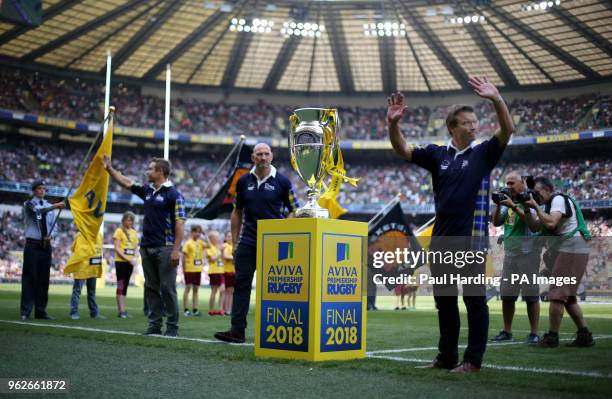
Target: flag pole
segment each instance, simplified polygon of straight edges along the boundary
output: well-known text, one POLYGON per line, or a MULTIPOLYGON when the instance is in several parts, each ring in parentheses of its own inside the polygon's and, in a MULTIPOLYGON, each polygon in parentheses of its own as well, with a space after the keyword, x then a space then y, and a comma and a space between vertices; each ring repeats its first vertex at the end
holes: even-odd
POLYGON ((381 217, 383 215, 392 207, 399 202, 403 194, 399 193, 395 196, 395 197, 388 202, 383 208, 368 221, 368 225, 373 225, 375 221, 381 217))
MULTIPOLYGON (((110 48, 107 51, 107 58, 106 79, 105 102, 104 111, 105 119, 103 131, 103 137, 105 137, 107 132, 108 126, 108 119, 105 117, 110 114, 110 103, 111 83, 112 61, 112 54, 110 48)), ((104 217, 101 223, 100 230, 102 237, 102 242, 104 242, 104 217)))
POLYGON ((171 65, 167 63, 166 72, 166 80, 165 103, 165 113, 164 136, 164 159, 169 160, 169 146, 170 124, 170 116, 171 80, 171 65))
MULTIPOLYGON (((241 148, 245 140, 245 136, 241 135, 239 140, 234 146, 230 152, 215 172, 204 188, 203 193, 205 194, 220 173, 222 169, 229 160, 236 149, 241 148)), ((195 213, 199 212, 202 208, 198 208, 199 204, 201 203, 203 198, 200 198, 195 205, 191 210, 187 216, 189 218, 194 217, 195 213)))
POLYGON ((414 232, 415 237, 416 236, 426 229, 432 224, 435 222, 435 215, 434 217, 430 219, 430 220, 420 227, 414 232))
MULTIPOLYGON (((84 166, 103 131, 101 130, 113 116, 115 109, 114 105, 109 107, 109 112, 91 144, 86 155, 81 163, 78 168, 77 173, 74 178, 66 194, 62 200, 65 202, 69 197, 78 179, 81 175, 84 166)), ((47 238, 50 237, 53 230, 62 211, 62 209, 60 209, 55 218, 51 228, 47 234, 47 238)))
MULTIPOLYGON (((110 102, 110 94, 111 88, 110 84, 111 80, 111 72, 112 58, 111 51, 110 48, 107 52, 107 57, 106 80, 105 98, 104 109, 104 113, 105 117, 109 114, 110 102)), ((103 130, 103 134, 105 135, 107 130, 108 124, 108 120, 105 118, 103 130)))

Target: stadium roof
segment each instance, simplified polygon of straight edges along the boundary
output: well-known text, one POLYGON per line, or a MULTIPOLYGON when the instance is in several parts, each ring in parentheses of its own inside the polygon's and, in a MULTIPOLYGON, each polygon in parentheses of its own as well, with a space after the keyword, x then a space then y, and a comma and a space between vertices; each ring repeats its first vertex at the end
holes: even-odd
POLYGON ((198 0, 173 1, 165 0, 44 0, 42 25, 31 27, 0 21, 0 57, 22 64, 43 64, 63 69, 104 74, 108 49, 113 55, 113 71, 115 75, 151 81, 164 80, 166 64, 172 64, 173 82, 229 89, 249 89, 265 91, 352 93, 357 92, 388 92, 396 88, 408 92, 445 92, 466 89, 467 75, 484 74, 501 86, 515 89, 547 86, 556 87, 565 82, 590 83, 612 79, 612 2, 604 0, 530 2, 513 0, 433 1, 376 1, 354 0, 350 1, 198 0))

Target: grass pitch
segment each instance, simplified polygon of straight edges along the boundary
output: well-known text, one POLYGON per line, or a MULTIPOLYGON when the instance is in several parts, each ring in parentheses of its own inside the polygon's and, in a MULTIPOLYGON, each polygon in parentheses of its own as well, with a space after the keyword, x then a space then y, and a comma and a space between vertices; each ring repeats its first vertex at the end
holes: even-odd
MULTIPOLYGON (((368 313, 367 342, 368 358, 356 361, 315 363, 254 358, 252 345, 230 345, 214 342, 213 332, 228 329, 229 316, 180 317, 180 339, 139 336, 147 326, 142 311, 142 290, 131 286, 128 293, 128 310, 133 318, 117 319, 113 288, 97 289, 98 306, 107 320, 92 320, 87 315, 85 291, 81 299, 81 320, 74 321, 69 318, 70 286, 51 286, 48 312, 57 318, 53 321, 34 320, 23 323, 19 321, 19 285, 3 284, 0 290, 0 378, 69 378, 69 392, 59 396, 82 397, 213 397, 236 398, 314 397, 319 398, 338 397, 430 398, 434 397, 523 398, 608 398, 612 389, 612 304, 582 303, 585 316, 597 339, 594 348, 564 348, 576 329, 568 316, 562 323, 562 347, 555 349, 532 348, 521 342, 527 334, 528 324, 524 305, 518 302, 514 325, 515 342, 503 345, 489 345, 481 373, 467 376, 455 376, 440 370, 422 370, 414 367, 435 357, 438 333, 436 314, 432 297, 417 297, 417 311, 380 310, 368 313)), ((490 337, 501 328, 501 303, 493 299, 489 304, 491 316, 490 337)), ((383 309, 393 308, 393 297, 379 297, 376 304, 383 309)), ((540 332, 547 327, 547 304, 542 304, 540 332)), ((209 290, 200 291, 202 310, 205 314, 209 290)), ((253 315, 251 311, 246 340, 253 341, 253 315)), ((467 332, 463 327, 459 344, 466 344, 467 332)), ((461 325, 467 327, 464 311, 461 325)))

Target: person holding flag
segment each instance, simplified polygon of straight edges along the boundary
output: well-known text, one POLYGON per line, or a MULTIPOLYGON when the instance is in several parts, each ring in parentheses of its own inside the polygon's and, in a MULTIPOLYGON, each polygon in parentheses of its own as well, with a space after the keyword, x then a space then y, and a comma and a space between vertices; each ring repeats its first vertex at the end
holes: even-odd
POLYGON ((23 264, 20 308, 21 320, 28 320, 33 307, 35 308, 35 319, 53 319, 53 317, 47 314, 46 309, 48 298, 49 279, 52 257, 52 251, 50 239, 53 222, 55 215, 54 210, 65 208, 65 201, 52 204, 45 200, 46 184, 44 180, 36 180, 31 185, 33 197, 24 203, 23 210, 23 216, 25 224, 25 234, 26 241, 23 254, 23 264))
POLYGON ((110 156, 106 156, 102 159, 105 171, 120 185, 139 197, 144 201, 144 211, 143 230, 141 242, 141 253, 143 268, 145 276, 145 297, 150 311, 148 317, 149 325, 144 335, 160 335, 163 321, 163 313, 167 316, 165 336, 174 337, 178 336, 179 309, 176 288, 176 279, 177 269, 180 259, 181 245, 184 233, 184 225, 186 217, 183 196, 174 186, 169 177, 171 169, 170 162, 162 158, 153 158, 148 165, 146 172, 149 185, 145 186, 136 183, 112 167, 110 156))

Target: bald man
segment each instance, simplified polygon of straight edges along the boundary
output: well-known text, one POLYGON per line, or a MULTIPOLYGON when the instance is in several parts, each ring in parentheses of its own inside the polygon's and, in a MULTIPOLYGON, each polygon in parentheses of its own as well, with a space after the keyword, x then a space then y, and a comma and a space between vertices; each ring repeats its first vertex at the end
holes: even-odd
POLYGON ((251 157, 254 166, 249 173, 242 176, 237 182, 234 208, 231 217, 231 227, 232 239, 234 243, 234 257, 236 274, 231 317, 231 328, 227 331, 215 333, 214 337, 224 342, 239 343, 245 342, 246 317, 248 313, 253 276, 256 269, 256 255, 257 221, 261 219, 279 219, 293 217, 295 211, 298 206, 290 180, 285 176, 278 172, 272 164, 273 155, 269 146, 264 143, 259 143, 254 147, 251 157))
POLYGON ((504 258, 501 287, 502 309, 504 328, 491 340, 495 342, 508 341, 513 340, 512 325, 516 302, 520 291, 527 308, 527 312, 530 325, 530 333, 527 337, 526 344, 536 344, 540 341, 537 332, 540 312, 539 295, 539 287, 535 284, 527 284, 511 283, 513 276, 527 276, 531 282, 533 275, 539 271, 541 249, 534 236, 539 229, 536 224, 532 222, 525 216, 529 211, 535 215, 534 211, 520 203, 515 203, 512 199, 527 190, 520 174, 514 170, 506 175, 506 187, 512 194, 513 198, 507 197, 496 205, 493 216, 493 225, 504 227, 504 258))

